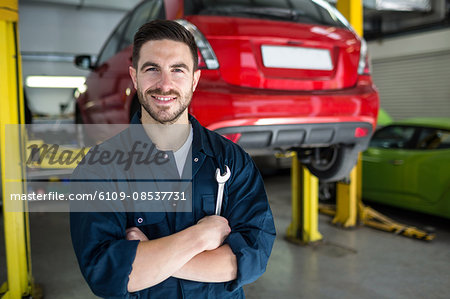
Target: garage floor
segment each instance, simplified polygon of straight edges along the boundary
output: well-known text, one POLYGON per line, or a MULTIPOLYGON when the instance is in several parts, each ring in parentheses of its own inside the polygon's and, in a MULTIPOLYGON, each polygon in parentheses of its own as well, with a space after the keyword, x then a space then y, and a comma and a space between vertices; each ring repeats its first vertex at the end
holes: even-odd
MULTIPOLYGON (((409 298, 449 298, 450 288, 450 221, 443 220, 384 207, 376 206, 377 210, 401 222, 420 227, 434 227, 437 235, 436 239, 429 243, 363 227, 347 230, 340 229, 330 224, 330 216, 319 215, 319 229, 325 240, 316 245, 302 246, 293 245, 284 240, 284 233, 290 222, 290 181, 288 172, 265 175, 266 186, 276 223, 278 235, 266 273, 257 282, 245 287, 247 298, 409 298)), ((45 298, 84 298, 94 298, 81 275, 71 246, 67 213, 31 213, 31 238, 33 270, 35 281, 43 286, 45 298)), ((0 276, 0 282, 6 280, 6 272, 3 233, 3 217, 1 217, 0 276)))

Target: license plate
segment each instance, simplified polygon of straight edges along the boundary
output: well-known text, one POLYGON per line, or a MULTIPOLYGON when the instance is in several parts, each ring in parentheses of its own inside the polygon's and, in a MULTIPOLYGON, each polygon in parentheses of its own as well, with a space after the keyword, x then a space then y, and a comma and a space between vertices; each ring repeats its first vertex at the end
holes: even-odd
POLYGON ((331 58, 329 51, 324 49, 317 49, 300 47, 282 46, 262 45, 261 47, 263 63, 266 68, 284 68, 295 69, 318 70, 324 70, 328 71, 333 69, 331 58))

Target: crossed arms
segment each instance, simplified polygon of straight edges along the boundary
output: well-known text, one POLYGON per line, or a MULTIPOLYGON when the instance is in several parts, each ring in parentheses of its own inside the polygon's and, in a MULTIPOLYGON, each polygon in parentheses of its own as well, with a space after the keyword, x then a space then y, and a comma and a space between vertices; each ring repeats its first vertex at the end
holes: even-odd
POLYGON ((133 292, 147 288, 157 284, 171 276, 184 279, 203 282, 223 282, 235 279, 237 274, 237 264, 236 257, 229 246, 222 243, 231 231, 226 218, 219 216, 208 216, 203 218, 196 224, 184 230, 169 236, 153 240, 148 240, 144 233, 135 227, 127 229, 127 240, 140 240, 136 253, 136 256, 132 265, 132 270, 129 276, 128 291, 133 292))
MULTIPOLYGON (((226 282, 226 289, 230 291, 252 282, 264 273, 272 248, 276 233, 272 216, 261 178, 255 167, 247 167, 252 165, 251 158, 246 155, 243 159, 235 159, 239 162, 235 167, 243 170, 237 173, 228 191, 229 203, 222 216, 208 216, 203 218, 196 224, 174 234, 151 241, 137 228, 126 229, 135 222, 124 212, 115 212, 111 207, 111 212, 74 212, 70 214, 70 222, 72 241, 81 272, 95 294, 102 297, 127 297, 127 293, 145 289, 154 286, 171 277, 203 282, 226 282)), ((105 172, 97 173, 79 166, 74 172, 73 178, 98 180, 109 175, 105 172)), ((103 179, 101 184, 95 182, 95 190, 106 191, 118 187, 103 179)), ((81 182, 71 187, 76 192, 88 192, 94 185, 81 182)), ((164 236, 170 230, 165 227, 164 236)))

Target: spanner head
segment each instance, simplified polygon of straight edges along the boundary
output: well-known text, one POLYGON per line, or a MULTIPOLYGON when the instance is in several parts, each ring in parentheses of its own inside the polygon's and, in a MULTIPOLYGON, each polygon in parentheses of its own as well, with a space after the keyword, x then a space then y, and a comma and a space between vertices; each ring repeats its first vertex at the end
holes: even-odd
POLYGON ((216 170, 216 181, 219 183, 224 183, 230 178, 231 174, 231 172, 228 166, 226 164, 226 171, 224 175, 222 176, 218 167, 216 170))

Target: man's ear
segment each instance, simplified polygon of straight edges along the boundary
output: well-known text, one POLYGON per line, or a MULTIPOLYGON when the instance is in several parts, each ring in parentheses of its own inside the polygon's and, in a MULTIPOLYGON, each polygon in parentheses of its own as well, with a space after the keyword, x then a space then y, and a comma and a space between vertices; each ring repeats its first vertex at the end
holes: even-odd
POLYGON ((137 79, 136 75, 137 75, 136 69, 131 66, 129 66, 129 74, 133 82, 134 87, 137 91, 137 79))
POLYGON ((195 71, 193 75, 193 87, 192 85, 193 90, 192 91, 194 92, 198 84, 201 74, 201 69, 200 71, 199 69, 195 71))

